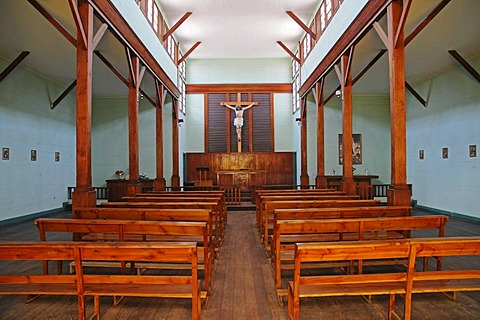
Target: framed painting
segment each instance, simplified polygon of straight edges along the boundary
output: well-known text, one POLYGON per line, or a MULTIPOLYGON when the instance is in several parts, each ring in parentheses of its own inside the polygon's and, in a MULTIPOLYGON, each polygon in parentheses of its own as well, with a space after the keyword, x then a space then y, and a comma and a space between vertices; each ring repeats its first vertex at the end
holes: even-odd
MULTIPOLYGON (((353 165, 360 164, 362 164, 362 135, 360 134, 353 134, 352 137, 352 159, 353 165)), ((339 164, 343 166, 343 135, 339 134, 338 138, 339 158, 339 164)))
POLYGON ((477 157, 477 154, 476 145, 469 145, 469 156, 472 157, 477 157))

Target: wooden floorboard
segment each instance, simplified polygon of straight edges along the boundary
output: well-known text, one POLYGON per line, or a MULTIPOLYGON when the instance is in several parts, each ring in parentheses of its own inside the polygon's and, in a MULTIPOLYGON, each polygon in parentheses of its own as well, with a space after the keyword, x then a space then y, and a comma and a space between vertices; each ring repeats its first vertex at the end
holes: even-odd
MULTIPOLYGON (((231 211, 229 215, 225 238, 213 271, 212 293, 207 308, 202 311, 202 318, 208 320, 227 319, 280 320, 287 319, 287 306, 280 306, 277 300, 273 275, 273 270, 260 242, 255 223, 255 211, 231 211)), ((387 315, 388 297, 384 296, 373 297, 371 304, 361 297, 346 297, 307 299, 301 300, 301 319, 385 319, 387 315)), ((191 305, 189 300, 150 298, 125 298, 116 309, 110 306, 113 299, 106 297, 101 299, 102 319, 189 319, 191 315, 191 305)), ((26 296, 0 296, 0 319, 76 319, 77 312, 76 297, 68 297, 42 296, 26 305, 26 296)), ((412 319, 480 319, 480 292, 460 292, 455 303, 442 294, 427 294, 415 295, 413 304, 412 319)), ((38 231, 31 220, 0 226, 0 241, 7 240, 17 241, 38 240, 38 231)), ((451 218, 447 225, 446 236, 480 236, 480 224, 451 218)), ((25 270, 42 267, 27 262, 2 264, 2 268, 19 270, 25 270)), ((480 263, 478 259, 461 258, 452 260, 446 259, 445 267, 480 263)), ((403 297, 397 297, 396 306, 397 313, 403 315, 403 297)), ((67 234, 62 233, 49 238, 53 240, 71 240, 67 234)), ((433 236, 434 232, 422 231, 413 233, 414 237, 433 236)), ((87 312, 92 312, 93 300, 87 299, 87 312)), ((69 217, 71 212, 62 212, 52 216, 61 217, 69 217)), ((420 215, 428 213, 415 210, 414 214, 420 215)))

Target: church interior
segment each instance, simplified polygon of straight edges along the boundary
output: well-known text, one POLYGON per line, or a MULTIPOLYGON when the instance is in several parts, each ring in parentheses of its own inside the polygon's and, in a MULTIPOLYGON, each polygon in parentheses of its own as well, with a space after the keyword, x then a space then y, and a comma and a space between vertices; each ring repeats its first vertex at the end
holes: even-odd
POLYGON ((21 0, 0 2, 0 319, 395 319, 480 319, 480 213, 477 203, 480 187, 477 149, 480 145, 480 2, 476 0, 206 0, 21 0))

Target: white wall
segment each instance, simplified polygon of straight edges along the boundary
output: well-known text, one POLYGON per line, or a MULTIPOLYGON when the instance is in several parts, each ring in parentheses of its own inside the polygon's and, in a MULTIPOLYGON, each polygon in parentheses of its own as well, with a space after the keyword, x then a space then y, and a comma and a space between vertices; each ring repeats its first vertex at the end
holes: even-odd
MULTIPOLYGON (((10 147, 10 160, 0 160, 0 220, 12 218, 61 208, 63 203, 67 201, 67 187, 75 185, 75 92, 70 93, 54 110, 50 109, 50 103, 63 92, 65 88, 50 80, 19 66, 0 83, 0 148, 10 147), (30 161, 30 153, 32 149, 37 151, 37 161, 30 161), (55 163, 54 158, 55 152, 60 152, 60 161, 55 163)), ((4 70, 11 63, 0 57, 0 70, 4 70)))
MULTIPOLYGON (((409 182, 413 183, 413 198, 417 200, 419 205, 444 211, 468 215, 480 218, 480 211, 478 207, 478 198, 480 194, 480 172, 478 158, 480 151, 480 88, 478 82, 459 65, 455 65, 452 69, 414 86, 417 91, 428 101, 428 105, 425 109, 415 98, 407 93, 407 162, 409 182), (473 158, 469 157, 469 145, 477 144, 477 157, 473 158), (449 155, 448 159, 442 159, 442 151, 443 147, 448 147, 449 155), (420 148, 424 150, 425 158, 421 161, 418 156, 420 148)), ((480 54, 468 61, 476 70, 480 70, 480 54)))
MULTIPOLYGON (((362 164, 354 165, 355 171, 354 175, 362 175, 368 168, 369 174, 378 175, 380 179, 372 181, 375 183, 390 183, 390 151, 389 96, 361 95, 353 95, 353 133, 357 133, 362 134, 362 164)), ((342 121, 341 100, 337 99, 332 99, 326 106, 324 111, 325 123, 325 174, 330 175, 334 169, 337 175, 342 174, 342 166, 339 165, 338 154, 338 134, 342 133, 342 121)), ((316 144, 317 126, 317 112, 313 99, 309 99, 307 105, 307 135, 308 169, 310 184, 314 184, 317 170, 317 148, 316 144)))
MULTIPOLYGON (((129 152, 128 133, 128 99, 124 97, 118 98, 94 98, 92 110, 92 180, 93 186, 105 186, 108 179, 116 179, 115 170, 123 170, 127 176, 129 169, 128 156, 129 152)), ((147 100, 141 100, 139 112, 139 173, 144 173, 150 178, 156 178, 156 119, 156 110, 147 100)), ((171 99, 167 98, 163 111, 164 153, 164 176, 169 186, 172 172, 171 99)))

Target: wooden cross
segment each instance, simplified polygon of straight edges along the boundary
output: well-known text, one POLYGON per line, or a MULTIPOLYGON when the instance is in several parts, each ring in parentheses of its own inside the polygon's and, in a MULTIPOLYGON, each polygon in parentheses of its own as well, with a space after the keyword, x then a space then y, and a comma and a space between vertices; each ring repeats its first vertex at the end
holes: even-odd
MULTIPOLYGON (((232 109, 232 105, 236 106, 238 105, 243 107, 244 106, 258 106, 258 102, 242 102, 241 99, 241 93, 237 93, 237 101, 235 102, 221 102, 220 105, 223 106, 230 105, 228 106, 231 110, 232 109)), ((240 139, 241 134, 241 130, 243 125, 243 112, 244 111, 240 112, 242 120, 242 126, 238 127, 237 128, 237 134, 239 138, 238 137, 237 144, 237 148, 238 152, 242 152, 241 137, 240 139)), ((238 111, 236 115, 238 118, 238 111)))

